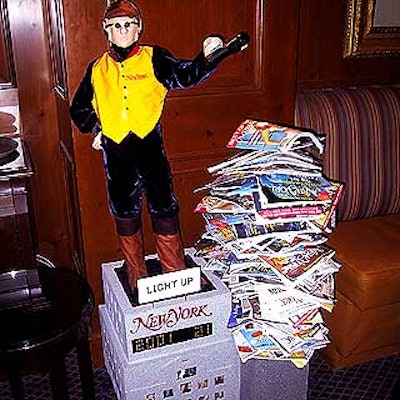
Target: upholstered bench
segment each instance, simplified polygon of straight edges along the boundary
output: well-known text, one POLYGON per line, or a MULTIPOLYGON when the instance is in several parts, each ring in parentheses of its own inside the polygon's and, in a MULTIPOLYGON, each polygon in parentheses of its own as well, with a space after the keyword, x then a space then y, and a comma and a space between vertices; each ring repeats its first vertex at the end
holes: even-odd
POLYGON ((327 140, 325 156, 323 161, 325 174, 329 177, 345 183, 345 192, 338 209, 338 221, 336 229, 329 236, 328 244, 336 250, 336 257, 343 265, 336 277, 336 288, 337 302, 332 314, 326 313, 325 319, 330 331, 331 344, 321 352, 335 369, 341 368, 386 356, 400 353, 400 134, 400 86, 340 88, 300 91, 297 96, 295 110, 295 124, 326 134, 327 140))

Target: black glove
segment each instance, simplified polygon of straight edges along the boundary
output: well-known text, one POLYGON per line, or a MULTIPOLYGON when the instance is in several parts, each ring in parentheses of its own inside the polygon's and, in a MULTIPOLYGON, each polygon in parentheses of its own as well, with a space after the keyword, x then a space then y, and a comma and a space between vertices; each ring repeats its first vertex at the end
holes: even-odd
POLYGON ((209 63, 219 63, 228 56, 237 52, 242 51, 247 48, 250 38, 249 34, 246 32, 240 32, 227 43, 222 47, 218 48, 212 52, 206 57, 209 63))

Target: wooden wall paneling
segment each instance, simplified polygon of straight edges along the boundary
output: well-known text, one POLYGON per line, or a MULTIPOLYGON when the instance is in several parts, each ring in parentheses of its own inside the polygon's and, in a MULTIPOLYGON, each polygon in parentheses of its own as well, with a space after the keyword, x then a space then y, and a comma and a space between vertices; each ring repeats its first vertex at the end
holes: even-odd
POLYGON ((1 20, 0 24, 0 83, 9 81, 9 68, 8 57, 6 46, 6 42, 5 38, 3 24, 4 26, 3 20, 1 20))
POLYGON ((15 61, 18 91, 18 100, 20 108, 22 125, 22 134, 29 147, 35 172, 32 178, 32 192, 33 204, 38 240, 38 251, 49 258, 55 263, 70 268, 69 251, 69 239, 67 233, 67 223, 65 212, 64 194, 62 183, 62 171, 57 129, 57 115, 51 81, 51 74, 46 33, 43 17, 42 1, 37 0, 8 1, 11 34, 15 61))
POLYGON ((66 212, 68 224, 68 233, 70 240, 70 246, 69 253, 71 260, 71 266, 79 273, 84 276, 86 276, 86 265, 85 263, 81 229, 79 207, 79 199, 76 180, 76 173, 75 162, 73 156, 65 144, 61 139, 60 143, 62 156, 63 176, 63 181, 65 193, 66 208, 66 212))
MULTIPOLYGON (((244 118, 251 117, 290 123, 292 111, 295 86, 294 80, 296 63, 295 45, 297 32, 296 23, 297 13, 296 2, 286 3, 286 8, 277 2, 247 1, 239 4, 230 15, 231 3, 227 1, 213 3, 214 15, 219 15, 222 20, 210 28, 211 33, 220 25, 223 36, 229 37, 239 30, 248 30, 251 36, 250 46, 247 51, 224 61, 213 77, 204 86, 186 91, 172 91, 166 106, 164 121, 164 136, 175 178, 175 188, 181 204, 181 223, 185 245, 192 245, 205 227, 202 218, 192 212, 201 196, 192 194, 194 189, 212 178, 205 171, 206 167, 234 154, 232 150, 227 150, 226 145, 233 131, 244 118), (282 25, 281 20, 286 20, 288 24, 282 25)), ((204 22, 205 16, 200 14, 200 20, 204 22)))
POLYGON ((67 234, 70 239, 70 244, 69 255, 71 259, 71 265, 80 273, 85 276, 86 274, 79 207, 79 198, 76 179, 76 173, 73 144, 70 118, 69 113, 69 99, 67 83, 65 47, 65 37, 63 7, 61 0, 46 0, 47 23, 52 70, 52 84, 56 101, 58 129, 58 136, 61 153, 63 176, 63 184, 68 230, 67 234))
MULTIPOLYGON (((140 42, 163 46, 180 58, 191 58, 201 50, 202 41, 208 34, 217 33, 228 39, 241 30, 249 31, 251 38, 249 49, 224 61, 215 74, 205 83, 193 89, 170 92, 162 121, 164 129, 164 138, 174 174, 175 189, 181 205, 181 223, 185 245, 191 245, 202 232, 204 226, 200 218, 191 212, 202 194, 193 195, 193 189, 211 179, 205 171, 206 167, 232 155, 232 151, 226 149, 226 144, 233 131, 244 118, 253 117, 291 123, 294 103, 297 20, 297 1, 264 0, 247 0, 233 4, 228 0, 209 1, 173 0, 168 1, 150 0, 137 0, 144 18, 144 32, 140 42)), ((87 276, 95 294, 97 304, 103 301, 100 266, 102 262, 120 259, 121 255, 113 221, 109 213, 101 154, 91 149, 91 138, 80 134, 73 126, 73 141, 87 276)), ((66 60, 69 91, 72 96, 89 62, 103 52, 107 47, 100 24, 104 9, 101 1, 88 0, 78 6, 74 0, 63 0, 66 38, 66 60)), ((147 217, 145 217, 145 236, 147 252, 153 252, 153 246, 147 217)), ((98 319, 93 322, 93 346, 98 345, 99 335, 98 319)))
MULTIPOLYGON (((101 275, 101 262, 121 259, 121 255, 113 221, 108 210, 106 186, 102 162, 102 154, 92 149, 90 135, 82 135, 70 121, 72 150, 74 157, 77 194, 81 231, 83 260, 87 278, 95 296, 96 305, 103 303, 103 295, 101 275)), ((79 4, 74 0, 63 0, 66 62, 69 103, 79 84, 90 61, 102 54, 107 48, 107 43, 101 27, 105 1, 95 0, 88 0, 79 4)), ((92 320, 92 338, 91 342, 93 357, 96 364, 102 363, 100 328, 98 315, 95 311, 92 320)))
POLYGON ((7 0, 0 0, 0 89, 3 90, 13 88, 15 87, 15 69, 11 38, 9 20, 9 16, 8 9, 7 0))
POLYGON ((297 78, 299 89, 304 88, 338 86, 371 84, 390 83, 400 82, 400 57, 384 57, 343 59, 343 44, 346 20, 345 1, 335 1, 301 0, 300 15, 300 33, 299 37, 297 78))
POLYGON ((51 58, 53 86, 59 97, 63 99, 67 99, 67 79, 65 65, 65 46, 64 23, 63 9, 61 0, 45 0, 47 16, 46 20, 49 39, 50 54, 51 58))

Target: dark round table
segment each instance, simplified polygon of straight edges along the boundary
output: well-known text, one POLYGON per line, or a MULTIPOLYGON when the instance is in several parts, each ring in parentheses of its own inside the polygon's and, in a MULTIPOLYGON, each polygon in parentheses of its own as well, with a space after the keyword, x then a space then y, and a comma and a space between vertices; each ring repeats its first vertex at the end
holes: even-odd
POLYGON ((73 271, 60 268, 41 267, 35 269, 19 270, 0 273, 0 368, 7 371, 13 396, 17 400, 25 398, 22 380, 22 374, 45 370, 49 375, 54 400, 69 400, 65 363, 64 357, 75 348, 77 353, 82 389, 82 399, 94 399, 93 371, 89 341, 89 324, 94 302, 92 292, 86 281, 73 271))

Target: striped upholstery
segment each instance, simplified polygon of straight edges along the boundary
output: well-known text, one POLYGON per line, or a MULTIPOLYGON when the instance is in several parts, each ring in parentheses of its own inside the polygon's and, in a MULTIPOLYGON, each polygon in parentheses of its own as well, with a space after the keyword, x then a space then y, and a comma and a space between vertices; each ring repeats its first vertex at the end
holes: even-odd
POLYGON ((326 134, 327 138, 326 150, 324 158, 324 171, 328 177, 345 183, 345 192, 338 210, 338 220, 352 220, 393 213, 399 213, 400 207, 400 86, 374 86, 372 87, 321 89, 302 91, 298 93, 295 106, 295 124, 326 134))

